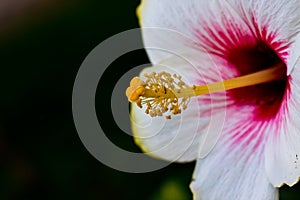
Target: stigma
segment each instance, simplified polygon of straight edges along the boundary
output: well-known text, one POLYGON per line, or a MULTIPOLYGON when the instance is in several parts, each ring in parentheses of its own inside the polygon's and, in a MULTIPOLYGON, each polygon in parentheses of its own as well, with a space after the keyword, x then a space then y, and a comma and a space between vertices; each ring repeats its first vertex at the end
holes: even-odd
POLYGON ((280 63, 272 67, 250 74, 219 82, 217 82, 199 86, 190 86, 185 83, 180 75, 173 74, 173 75, 166 72, 158 72, 160 73, 153 72, 150 74, 146 74, 143 76, 147 79, 144 81, 137 77, 134 77, 131 81, 129 86, 126 91, 126 96, 128 97, 128 101, 132 103, 136 103, 138 107, 142 108, 145 107, 145 113, 153 117, 160 116, 164 116, 168 119, 171 119, 171 115, 177 115, 187 108, 191 98, 197 96, 216 92, 223 91, 260 84, 286 79, 286 66, 280 63))

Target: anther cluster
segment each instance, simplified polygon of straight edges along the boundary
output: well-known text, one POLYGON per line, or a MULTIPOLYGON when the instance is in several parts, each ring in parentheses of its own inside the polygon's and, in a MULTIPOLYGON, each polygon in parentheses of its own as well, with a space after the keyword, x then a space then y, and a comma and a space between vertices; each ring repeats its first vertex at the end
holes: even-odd
POLYGON ((183 111, 182 110, 186 109, 188 104, 190 100, 190 97, 179 97, 178 94, 184 89, 190 87, 186 83, 182 81, 182 77, 178 75, 174 74, 173 76, 166 72, 161 72, 157 73, 153 72, 150 74, 145 74, 146 79, 144 87, 145 87, 145 92, 136 102, 141 109, 143 106, 147 106, 145 112, 152 117, 167 115, 166 118, 170 119, 172 113, 174 115, 179 114, 183 111))

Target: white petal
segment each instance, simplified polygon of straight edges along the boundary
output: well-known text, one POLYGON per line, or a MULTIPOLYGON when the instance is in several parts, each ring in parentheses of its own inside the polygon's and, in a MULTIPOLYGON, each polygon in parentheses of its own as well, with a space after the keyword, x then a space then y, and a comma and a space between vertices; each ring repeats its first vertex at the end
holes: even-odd
POLYGON ((269 182, 265 174, 264 164, 256 157, 253 157, 246 161, 243 154, 236 151, 229 152, 224 152, 224 147, 217 146, 208 157, 203 160, 198 160, 195 173, 194 174, 194 180, 191 185, 191 188, 194 195, 194 199, 217 200, 221 199, 224 200, 243 199, 252 200, 272 200, 279 199, 278 191, 269 182), (222 152, 213 152, 218 150, 222 152))
MULTIPOLYGON (((172 51, 177 52, 185 51, 187 49, 195 48, 199 50, 210 51, 215 52, 215 45, 222 50, 225 48, 224 44, 228 41, 225 41, 218 43, 213 36, 218 37, 217 31, 208 27, 212 24, 211 20, 214 20, 216 26, 223 30, 227 28, 237 28, 243 32, 251 32, 248 27, 236 13, 229 4, 215 0, 211 1, 206 0, 202 1, 188 0, 184 1, 178 0, 166 0, 162 1, 156 0, 144 0, 139 8, 139 15, 142 28, 152 27, 157 29, 154 34, 147 30, 143 30, 144 43, 146 47, 155 47, 172 51), (226 11, 226 17, 236 19, 236 21, 232 27, 224 27, 223 21, 224 16, 222 12, 217 12, 223 9, 226 11), (160 29, 169 30, 169 34, 160 33, 160 29), (207 28, 207 29, 202 28, 205 23, 207 28), (199 31, 202 35, 199 39, 199 31), (172 35, 171 31, 175 32, 172 35)), ((156 51, 148 52, 151 62, 155 64, 159 62, 165 58, 165 55, 156 51)), ((237 38, 232 35, 228 35, 224 30, 226 38, 229 42, 234 43, 237 38)))
MULTIPOLYGON (((160 34, 159 31, 155 34, 148 34, 147 31, 143 31, 144 41, 146 47, 156 47, 177 52, 184 49, 193 48, 199 48, 218 55, 227 48, 226 46, 236 45, 247 40, 248 46, 256 44, 252 39, 266 41, 288 65, 288 74, 292 70, 296 57, 300 54, 300 50, 296 44, 296 38, 300 30, 300 11, 300 2, 296 0, 285 1, 281 0, 251 0, 247 1, 233 0, 204 0, 200 1, 192 0, 166 0, 162 1, 156 0, 143 0, 139 8, 140 21, 143 28, 150 27, 161 28, 179 33, 175 34, 160 34), (178 36, 179 34, 184 35, 188 40, 178 36)), ((156 51, 148 52, 151 61, 155 64, 164 58, 164 54, 156 51)))
POLYGON ((270 135, 266 151, 266 170, 269 178, 271 182, 274 186, 279 187, 283 185, 284 183, 290 186, 294 185, 299 181, 300 173, 300 105, 300 61, 291 73, 290 84, 290 88, 288 91, 287 96, 282 107, 279 121, 281 122, 277 124, 278 133, 270 135))
POLYGON ((295 40, 292 44, 290 49, 290 53, 288 59, 287 66, 289 66, 287 73, 287 75, 290 75, 295 67, 295 66, 299 66, 300 58, 300 34, 298 34, 295 39, 295 40))
POLYGON ((241 112, 237 112, 233 109, 230 108, 226 111, 228 116, 220 139, 217 144, 207 157, 197 161, 196 169, 194 173, 191 188, 194 195, 194 199, 217 200, 221 199, 224 200, 242 199, 253 200, 271 200, 278 199, 278 190, 271 185, 265 173, 264 158, 264 148, 266 135, 263 133, 267 131, 268 126, 261 123, 252 123, 251 118, 247 113, 251 108, 241 108, 241 112))
MULTIPOLYGON (((180 161, 182 162, 194 160, 207 154, 214 146, 221 132, 221 128, 225 117, 226 97, 224 92, 220 92, 209 95, 205 95, 198 98, 192 98, 187 109, 183 111, 181 115, 173 115, 171 120, 168 120, 163 117, 159 117, 151 118, 143 112, 146 109, 141 109, 134 105, 132 107, 132 127, 136 142, 146 152, 155 157, 171 161, 180 161), (210 126, 212 121, 219 122, 219 126, 210 126)), ((222 76, 218 72, 217 68, 212 67, 214 64, 206 58, 201 59, 201 54, 193 55, 189 54, 189 56, 179 57, 174 56, 153 67, 146 68, 141 74, 154 72, 166 71, 172 74, 176 73, 182 76, 184 81, 188 84, 192 86, 193 84, 198 85, 222 80, 222 76), (191 64, 195 61, 195 57, 197 61, 197 68, 191 64), (199 71, 200 68, 204 71, 199 71)))

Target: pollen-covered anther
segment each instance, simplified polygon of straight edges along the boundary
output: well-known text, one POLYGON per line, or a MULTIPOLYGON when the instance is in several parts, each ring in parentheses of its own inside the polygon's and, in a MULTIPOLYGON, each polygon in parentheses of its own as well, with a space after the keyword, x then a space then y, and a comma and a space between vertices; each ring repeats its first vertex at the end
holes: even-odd
POLYGON ((190 96, 186 97, 178 96, 181 90, 190 87, 180 79, 182 77, 175 74, 173 76, 166 72, 161 72, 157 73, 153 72, 150 74, 145 74, 146 81, 145 82, 136 77, 132 80, 129 87, 126 92, 128 98, 130 102, 136 102, 140 108, 144 107, 146 108, 145 113, 150 115, 151 117, 162 116, 166 113, 168 114, 166 118, 170 120, 170 114, 174 115, 179 114, 186 108, 190 100, 190 96))

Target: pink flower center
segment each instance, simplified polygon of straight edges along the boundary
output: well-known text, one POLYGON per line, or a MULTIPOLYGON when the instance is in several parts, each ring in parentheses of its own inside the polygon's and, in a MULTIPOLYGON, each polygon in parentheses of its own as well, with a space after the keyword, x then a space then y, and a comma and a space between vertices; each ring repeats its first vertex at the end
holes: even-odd
MULTIPOLYGON (((280 63, 286 64, 288 45, 278 38, 278 34, 269 30, 267 26, 259 28, 254 16, 251 23, 256 28, 251 31, 240 25, 233 19, 227 18, 225 14, 223 17, 222 25, 213 21, 201 21, 201 30, 199 27, 195 27, 195 36, 201 41, 200 48, 205 49, 214 57, 216 57, 217 62, 221 58, 233 72, 237 72, 238 76, 249 74, 274 66, 280 63)), ((288 76, 285 80, 268 83, 231 90, 227 91, 228 96, 233 99, 237 108, 240 106, 253 106, 253 112, 252 112, 254 120, 269 120, 277 116, 280 111, 288 86, 288 76)))
MULTIPOLYGON (((236 106, 252 106, 255 108, 253 112, 254 116, 256 120, 267 120, 271 119, 275 117, 279 111, 285 94, 286 88, 288 83, 287 79, 279 81, 252 86, 236 89, 228 91, 228 96, 234 100, 236 106)), ((255 46, 249 47, 246 46, 236 47, 229 49, 226 58, 232 66, 237 69, 239 75, 244 75, 259 71, 275 65, 279 63, 284 63, 274 50, 266 42, 260 41, 255 46)))

